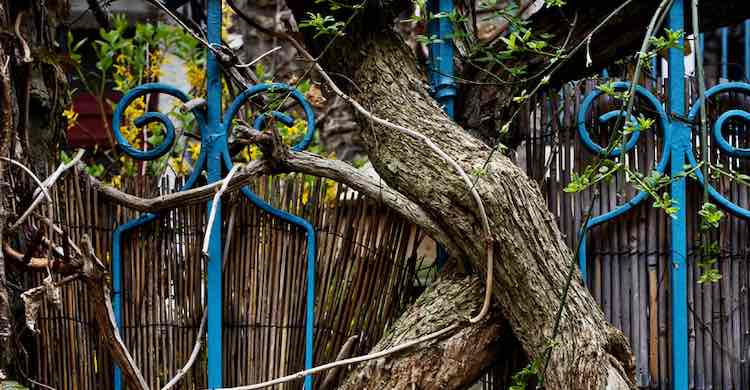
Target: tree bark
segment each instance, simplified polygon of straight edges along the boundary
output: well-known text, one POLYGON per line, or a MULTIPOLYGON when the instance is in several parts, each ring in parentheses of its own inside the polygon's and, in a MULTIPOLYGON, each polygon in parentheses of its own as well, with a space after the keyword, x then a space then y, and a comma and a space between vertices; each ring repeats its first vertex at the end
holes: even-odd
MULTIPOLYGON (((423 389, 454 389, 465 388, 476 380, 486 368, 499 358, 497 352, 505 348, 509 338, 506 326, 496 310, 479 324, 467 324, 447 338, 426 343, 418 349, 412 349, 391 359, 375 360, 361 364, 351 371, 338 389, 344 390, 363 389, 377 389, 410 390, 414 388, 423 389)), ((483 291, 482 282, 478 276, 449 276, 434 282, 406 311, 371 351, 377 352, 441 329, 458 321, 463 321, 478 311, 483 302, 483 291)))
POLYGON ((352 97, 377 116, 424 134, 460 164, 466 172, 483 172, 476 184, 490 219, 496 261, 492 270, 486 270, 481 227, 475 204, 458 175, 439 157, 417 140, 360 118, 369 156, 376 170, 386 183, 422 207, 447 234, 451 257, 466 259, 479 273, 494 272, 493 294, 514 333, 531 359, 544 359, 551 343, 556 342, 550 353, 549 365, 544 375, 546 389, 625 389, 633 387, 633 358, 627 341, 621 332, 610 325, 576 273, 560 323, 559 333, 553 341, 553 328, 572 254, 563 241, 558 228, 537 186, 504 155, 492 152, 488 146, 462 129, 446 115, 431 97, 426 80, 411 51, 397 35, 386 26, 365 31, 354 31, 340 38, 321 60, 325 69, 344 74, 353 84, 347 86, 352 97))
MULTIPOLYGON (((352 90, 355 98, 377 115, 424 134, 460 163, 467 173, 482 170, 487 161, 486 171, 476 184, 490 219, 495 256, 493 292, 514 332, 531 359, 542 358, 550 343, 556 314, 572 257, 536 184, 506 157, 499 153, 491 154, 490 148, 465 132, 446 116, 430 96, 424 80, 411 55, 399 38, 388 32, 374 34, 358 45, 365 54, 362 63, 352 77, 358 88, 352 90)), ((460 252, 450 255, 467 259, 482 273, 486 271, 481 228, 474 204, 462 182, 440 158, 412 139, 382 127, 363 124, 369 155, 376 170, 389 185, 423 207, 446 232, 460 252)), ((560 326, 559 343, 552 350, 545 383, 548 389, 626 389, 633 378, 633 361, 627 341, 621 332, 610 325, 576 273, 560 326)))
MULTIPOLYGON (((10 360, 10 343, 11 331, 10 302, 8 292, 5 259, 0 249, 0 380, 5 379, 6 368, 10 360)), ((11 86, 9 70, 7 67, 0 69, 0 157, 9 156, 13 125, 13 101, 11 97, 11 86)), ((6 224, 9 212, 8 207, 8 200, 6 196, 0 196, 0 244, 4 242, 6 224)), ((5 181, 5 171, 6 163, 0 159, 0 194, 8 192, 9 185, 5 181)), ((0 68, 9 55, 4 44, 0 41, 0 68)), ((4 13, 0 4, 0 14, 4 13)))

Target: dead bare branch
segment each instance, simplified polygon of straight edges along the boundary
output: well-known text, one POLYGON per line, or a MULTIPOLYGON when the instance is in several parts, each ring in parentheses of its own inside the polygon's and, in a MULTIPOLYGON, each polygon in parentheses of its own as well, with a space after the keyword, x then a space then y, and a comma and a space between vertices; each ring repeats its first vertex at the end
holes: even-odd
POLYGON ((61 175, 79 162, 85 153, 85 150, 81 149, 76 154, 70 162, 60 164, 56 170, 47 178, 42 183, 42 187, 36 190, 34 194, 35 198, 31 205, 27 209, 10 228, 11 230, 15 230, 36 208, 41 202, 44 199, 43 194, 48 194, 48 189, 52 187, 61 175))
POLYGON ((204 311, 195 342, 194 347, 188 360, 182 368, 178 370, 177 374, 161 389, 163 390, 167 390, 175 386, 184 376, 190 369, 193 365, 197 358, 202 345, 203 335, 207 320, 207 309, 204 309, 204 311))

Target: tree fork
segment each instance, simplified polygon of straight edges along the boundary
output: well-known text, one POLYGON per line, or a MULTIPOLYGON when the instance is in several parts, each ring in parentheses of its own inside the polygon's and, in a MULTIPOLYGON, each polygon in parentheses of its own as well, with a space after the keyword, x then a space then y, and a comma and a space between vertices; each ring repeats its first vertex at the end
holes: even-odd
MULTIPOLYGON (((488 213, 495 243, 494 295, 513 332, 531 359, 543 358, 549 349, 554 321, 572 254, 563 241, 558 228, 538 188, 525 174, 506 157, 496 152, 488 159, 492 151, 486 144, 471 136, 447 117, 430 95, 424 75, 407 45, 385 25, 366 31, 352 31, 337 39, 336 43, 321 60, 323 67, 333 72, 343 73, 354 85, 346 85, 350 95, 375 115, 424 134, 461 165, 466 172, 483 172, 477 186, 488 213)), ((482 273, 486 272, 481 226, 473 202, 457 175, 437 155, 414 140, 359 117, 370 160, 376 170, 388 185, 422 207, 447 234, 453 257, 466 259, 482 273)), ((627 341, 620 331, 610 326, 578 275, 573 282, 566 310, 562 317, 558 342, 552 349, 545 385, 549 389, 632 389, 634 369, 632 356, 627 341)))

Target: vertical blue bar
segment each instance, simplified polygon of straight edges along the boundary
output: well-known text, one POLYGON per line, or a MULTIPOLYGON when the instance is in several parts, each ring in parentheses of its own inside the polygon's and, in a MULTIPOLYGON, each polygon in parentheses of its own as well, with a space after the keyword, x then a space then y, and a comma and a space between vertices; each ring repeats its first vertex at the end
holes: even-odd
MULTIPOLYGON (((454 53, 454 49, 452 37, 453 33, 452 24, 448 17, 442 17, 428 22, 428 33, 437 36, 441 41, 430 45, 430 78, 436 100, 443 106, 445 112, 452 118, 454 117, 454 104, 456 93, 456 88, 454 78, 454 66, 453 61, 454 53)), ((451 13, 453 10, 453 0, 432 0, 428 9, 433 13, 451 13)))
MULTIPOLYGON (((428 36, 436 35, 440 42, 431 44, 429 48, 429 57, 428 72, 435 99, 442 105, 444 110, 449 117, 454 118, 454 104, 456 93, 453 58, 454 54, 452 22, 446 16, 435 20, 428 20, 428 36)), ((431 0, 427 7, 429 13, 449 13, 453 11, 453 0, 431 0)), ((437 245, 436 263, 439 270, 449 258, 447 252, 443 246, 437 245)))
POLYGON ((722 81, 728 80, 728 30, 727 26, 720 29, 721 33, 721 73, 722 81))
POLYGON ((750 18, 744 22, 744 65, 745 77, 746 81, 750 81, 750 18))
MULTIPOLYGON (((207 308, 208 312, 207 325, 207 351, 208 389, 214 389, 222 387, 222 294, 221 224, 221 209, 220 204, 216 204, 216 218, 212 226, 211 239, 209 246, 209 254, 207 266, 207 308)), ((214 182, 221 179, 222 157, 224 142, 224 131, 221 121, 221 95, 222 91, 218 61, 213 52, 209 50, 207 56, 206 78, 207 82, 207 134, 204 139, 203 143, 207 148, 208 183, 214 182)), ((207 37, 210 45, 221 45, 221 0, 208 0, 207 9, 207 37)), ((208 209, 212 207, 212 202, 208 202, 208 209)))
POLYGON ((588 225, 582 232, 579 238, 578 257, 579 265, 579 269, 584 285, 587 285, 587 237, 589 229, 588 225))
MULTIPOLYGON (((673 181, 671 185, 671 196, 678 210, 671 223, 671 265, 672 309, 672 361, 673 389, 678 390, 688 389, 688 340, 687 317, 687 271, 686 258, 687 250, 686 227, 686 182, 684 177, 673 181)), ((678 118, 685 117, 685 84, 684 49, 669 49, 669 111, 678 118)), ((676 178, 682 172, 685 161, 686 150, 691 147, 690 131, 682 121, 676 120, 671 123, 672 138, 670 167, 672 177, 676 178)), ((669 15, 669 28, 675 31, 684 30, 684 0, 678 0, 673 3, 669 15)), ((679 44, 680 48, 685 42, 681 37, 679 44)))

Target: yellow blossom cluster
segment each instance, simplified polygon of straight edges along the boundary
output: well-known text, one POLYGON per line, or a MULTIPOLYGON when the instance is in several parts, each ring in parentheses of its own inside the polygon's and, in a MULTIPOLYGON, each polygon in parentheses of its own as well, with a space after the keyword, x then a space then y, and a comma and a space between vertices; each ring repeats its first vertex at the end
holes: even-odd
POLYGON ((116 176, 112 176, 108 183, 111 186, 120 189, 122 186, 122 176, 120 175, 114 175, 116 176))
POLYGON ((150 55, 150 61, 149 65, 148 74, 149 78, 153 81, 157 81, 161 75, 161 67, 165 61, 164 55, 158 50, 154 50, 150 55))
POLYGON ((298 140, 298 139, 304 135, 307 129, 307 124, 305 120, 297 119, 291 127, 286 127, 286 138, 287 142, 291 144, 298 140))
POLYGON ((255 145, 251 145, 246 147, 241 150, 240 155, 246 163, 260 158, 260 152, 259 148, 255 145))
POLYGON ((200 154, 201 146, 199 142, 193 141, 191 142, 190 142, 187 148, 188 152, 189 153, 192 160, 195 161, 197 160, 200 154))
POLYGON ((71 104, 71 106, 63 111, 63 117, 66 118, 67 122, 67 129, 69 130, 75 126, 77 122, 79 114, 75 111, 74 107, 71 104))
POLYGON ((184 176, 190 174, 190 166, 186 160, 182 157, 169 157, 169 164, 177 176, 184 176))
POLYGON ((141 142, 142 129, 136 127, 132 124, 134 120, 143 115, 146 111, 145 97, 140 97, 127 106, 124 113, 124 122, 128 125, 121 126, 120 131, 123 136, 132 147, 139 149, 143 146, 141 142))
POLYGON ((234 10, 226 3, 222 0, 222 29, 221 34, 222 38, 226 38, 229 32, 229 30, 233 25, 234 18, 235 14, 234 10))
POLYGON ((192 89, 196 95, 205 95, 205 73, 203 67, 195 63, 192 62, 187 64, 187 79, 192 89))
POLYGON ((130 89, 134 85, 135 78, 130 69, 129 65, 127 64, 128 60, 124 54, 121 53, 117 55, 115 64, 113 64, 115 71, 113 75, 113 79, 115 83, 115 87, 114 89, 119 91, 124 92, 130 89))

